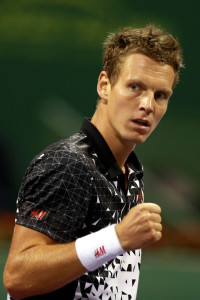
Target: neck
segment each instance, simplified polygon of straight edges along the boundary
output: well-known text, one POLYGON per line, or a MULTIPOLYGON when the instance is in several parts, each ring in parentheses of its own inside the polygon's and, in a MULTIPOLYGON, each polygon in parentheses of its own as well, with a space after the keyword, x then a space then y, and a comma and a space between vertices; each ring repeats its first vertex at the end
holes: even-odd
POLYGON ((93 116, 91 121, 93 124, 99 131, 105 140, 114 156, 119 166, 125 174, 126 170, 126 161, 130 153, 132 152, 135 147, 135 145, 130 144, 123 141, 118 137, 109 125, 104 119, 102 115, 98 112, 98 113, 95 112, 94 116, 93 116))
POLYGON ((116 140, 116 142, 114 142, 112 138, 110 138, 106 139, 108 137, 104 137, 113 154, 118 164, 125 174, 126 166, 126 162, 129 155, 133 149, 134 148, 129 148, 129 149, 123 145, 121 145, 121 143, 116 140))

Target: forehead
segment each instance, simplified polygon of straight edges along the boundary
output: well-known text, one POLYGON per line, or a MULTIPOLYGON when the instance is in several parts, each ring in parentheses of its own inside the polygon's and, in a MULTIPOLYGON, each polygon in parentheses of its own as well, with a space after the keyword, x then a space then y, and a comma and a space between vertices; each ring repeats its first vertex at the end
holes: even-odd
POLYGON ((138 53, 134 53, 127 56, 121 66, 121 69, 118 80, 123 79, 131 80, 131 79, 160 81, 168 85, 169 88, 172 88, 174 81, 175 77, 175 73, 171 65, 165 64, 160 63, 149 57, 143 54, 138 53))

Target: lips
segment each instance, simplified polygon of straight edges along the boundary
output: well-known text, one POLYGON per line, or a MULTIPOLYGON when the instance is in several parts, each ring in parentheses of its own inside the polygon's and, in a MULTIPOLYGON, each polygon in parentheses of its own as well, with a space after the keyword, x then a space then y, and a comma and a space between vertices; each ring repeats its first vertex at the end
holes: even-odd
POLYGON ((134 119, 133 122, 141 126, 148 127, 150 126, 150 124, 148 120, 142 119, 134 119))

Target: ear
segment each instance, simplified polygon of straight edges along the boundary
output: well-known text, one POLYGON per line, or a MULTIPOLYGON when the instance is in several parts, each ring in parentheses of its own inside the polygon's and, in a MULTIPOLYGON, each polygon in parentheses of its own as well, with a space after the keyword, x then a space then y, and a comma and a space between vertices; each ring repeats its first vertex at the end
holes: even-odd
POLYGON ((97 90, 98 94, 101 99, 102 101, 103 99, 103 103, 106 104, 108 99, 108 94, 110 90, 110 82, 108 77, 106 71, 102 71, 99 76, 97 86, 97 90))

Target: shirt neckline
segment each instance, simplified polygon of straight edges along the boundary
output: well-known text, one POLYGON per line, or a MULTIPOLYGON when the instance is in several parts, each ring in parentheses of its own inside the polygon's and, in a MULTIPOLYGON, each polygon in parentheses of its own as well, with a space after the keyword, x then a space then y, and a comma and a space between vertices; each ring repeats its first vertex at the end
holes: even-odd
MULTIPOLYGON (((85 118, 81 127, 80 131, 81 131, 87 134, 87 135, 92 141, 95 146, 96 151, 98 155, 101 159, 105 165, 108 171, 108 172, 112 179, 118 176, 123 174, 123 173, 116 160, 108 145, 103 137, 96 127, 92 124, 89 118, 85 118)), ((143 176, 143 170, 142 166, 137 157, 135 153, 132 151, 128 157, 127 162, 129 166, 139 178, 137 179, 141 179, 143 176)))

